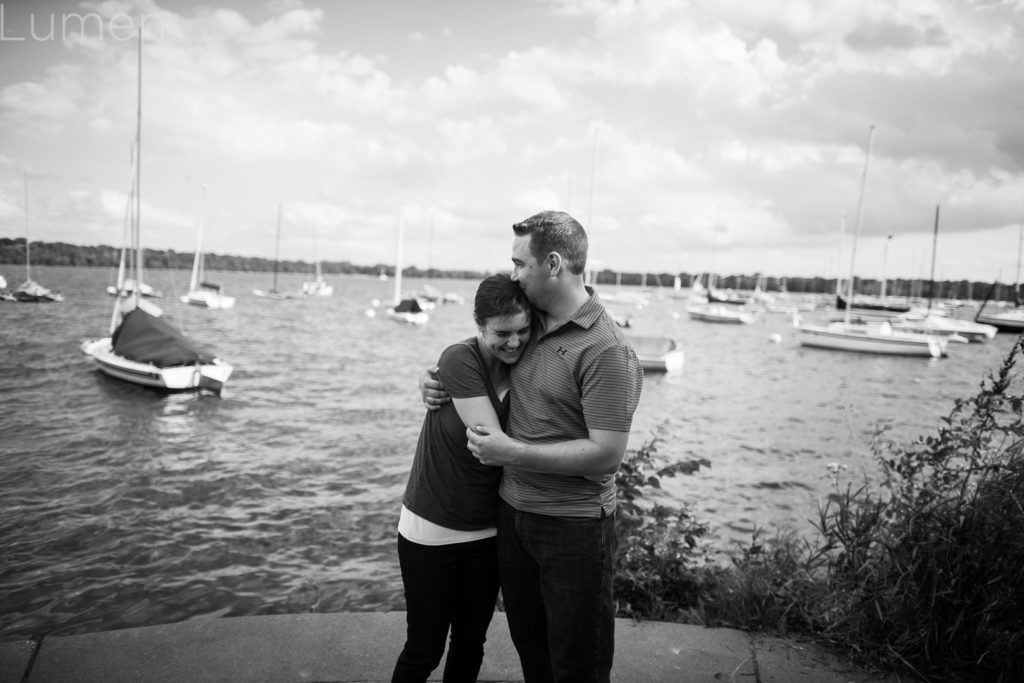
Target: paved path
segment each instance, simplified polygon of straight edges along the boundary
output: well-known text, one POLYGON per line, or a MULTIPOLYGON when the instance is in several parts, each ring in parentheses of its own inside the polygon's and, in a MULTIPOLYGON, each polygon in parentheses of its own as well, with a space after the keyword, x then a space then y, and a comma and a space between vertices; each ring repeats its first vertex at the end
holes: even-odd
MULTIPOLYGON (((122 681, 136 683, 276 683, 349 682, 370 683, 389 681, 394 660, 404 641, 405 612, 343 613, 196 619, 175 624, 44 639, 41 643, 22 641, 0 642, 0 683, 116 683, 122 681)), ((618 619, 616 626, 616 651, 612 680, 618 683, 732 683, 896 683, 905 678, 873 676, 843 664, 839 659, 805 642, 760 636, 732 629, 708 629, 698 626, 618 619)), ((522 676, 503 613, 494 614, 479 681, 494 682, 519 682, 522 676)), ((430 680, 439 680, 443 662, 430 680)))

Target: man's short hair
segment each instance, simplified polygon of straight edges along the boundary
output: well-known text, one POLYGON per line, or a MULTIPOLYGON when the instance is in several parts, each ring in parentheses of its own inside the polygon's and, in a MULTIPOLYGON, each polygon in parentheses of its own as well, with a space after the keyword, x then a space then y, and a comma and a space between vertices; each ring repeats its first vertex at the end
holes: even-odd
POLYGON ((552 252, 558 252, 564 260, 570 272, 577 275, 582 274, 586 267, 588 244, 587 234, 578 221, 565 212, 555 211, 542 211, 512 226, 516 236, 531 235, 531 253, 539 262, 552 252))

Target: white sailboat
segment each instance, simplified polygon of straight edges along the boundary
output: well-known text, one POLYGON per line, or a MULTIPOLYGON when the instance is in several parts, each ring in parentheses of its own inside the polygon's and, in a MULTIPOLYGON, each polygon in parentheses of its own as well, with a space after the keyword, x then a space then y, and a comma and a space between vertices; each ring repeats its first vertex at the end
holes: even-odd
POLYGON ((317 255, 316 240, 316 227, 314 223, 313 232, 313 252, 315 267, 315 280, 311 281, 307 281, 302 284, 302 292, 307 295, 316 296, 331 296, 334 290, 333 286, 327 283, 324 279, 322 273, 321 263, 317 255))
POLYGON ((975 317, 975 322, 994 326, 999 332, 1024 333, 1024 308, 1019 305, 1020 278, 1022 246, 1024 248, 1024 221, 1022 221, 1019 228, 1018 262, 1017 269, 1017 277, 1014 292, 1018 306, 1008 310, 1000 309, 992 312, 986 308, 992 292, 996 286, 995 282, 991 288, 989 293, 975 317))
MULTIPOLYGON (((794 322, 799 334, 799 343, 806 347, 880 354, 939 358, 946 355, 946 341, 936 336, 897 331, 888 321, 877 323, 859 323, 851 322, 849 305, 845 310, 844 320, 822 325, 802 324, 795 315, 794 322)), ((866 157, 861 182, 855 223, 848 290, 846 301, 852 302, 854 298, 854 268, 864 194, 871 153, 874 130, 874 124, 869 129, 866 157)))
POLYGON ((293 299, 298 298, 298 294, 287 292, 282 292, 277 289, 278 281, 279 259, 279 249, 282 218, 282 206, 279 202, 277 217, 277 227, 275 245, 275 253, 272 288, 267 290, 253 288, 253 293, 257 296, 264 298, 275 299, 293 299))
POLYGON ((402 297, 403 248, 404 234, 404 215, 399 215, 399 221, 394 286, 393 306, 386 308, 387 317, 395 321, 415 325, 423 325, 429 321, 429 315, 416 297, 402 297))
POLYGON ((953 342, 984 342, 993 339, 998 329, 991 325, 951 317, 947 315, 940 315, 932 310, 932 302, 935 285, 934 275, 940 208, 936 205, 933 238, 933 249, 928 307, 923 314, 909 313, 892 321, 893 328, 901 331, 942 336, 953 342))
MULTIPOLYGON (((131 211, 132 205, 130 201, 126 213, 122 236, 122 247, 120 251, 120 256, 118 270, 116 277, 115 284, 106 286, 107 294, 114 296, 129 297, 135 293, 136 283, 134 279, 126 276, 126 264, 128 255, 129 237, 131 228, 132 216, 131 211)), ((160 298, 164 295, 146 283, 142 283, 139 292, 142 296, 152 298, 160 298)), ((132 170, 135 166, 134 156, 131 163, 132 170)), ((130 180, 130 186, 135 180, 130 180)))
MULTIPOLYGON (((143 300, 137 288, 129 298, 116 297, 110 324, 110 336, 84 341, 80 349, 96 363, 100 371, 112 377, 138 385, 170 391, 197 390, 205 389, 219 394, 234 368, 190 341, 162 317, 162 311, 152 303, 143 300)), ((130 236, 133 259, 131 269, 135 282, 144 282, 140 221, 141 140, 142 62, 142 35, 139 31, 139 61, 137 130, 134 148, 132 181, 129 194, 130 236)), ((118 281, 118 288, 125 283, 118 281)))
MULTIPOLYGON (((205 217, 201 215, 197 235, 197 239, 190 282, 189 291, 180 297, 181 301, 190 305, 212 309, 231 309, 235 303, 235 298, 224 294, 220 285, 205 280, 205 266, 202 245, 205 217)), ((206 185, 203 190, 205 196, 206 185)))
POLYGON ((31 273, 31 258, 29 226, 29 209, 28 172, 24 171, 25 230, 26 234, 25 243, 26 278, 24 282, 14 289, 10 296, 17 302, 33 303, 63 302, 64 298, 62 294, 49 289, 32 280, 31 273))

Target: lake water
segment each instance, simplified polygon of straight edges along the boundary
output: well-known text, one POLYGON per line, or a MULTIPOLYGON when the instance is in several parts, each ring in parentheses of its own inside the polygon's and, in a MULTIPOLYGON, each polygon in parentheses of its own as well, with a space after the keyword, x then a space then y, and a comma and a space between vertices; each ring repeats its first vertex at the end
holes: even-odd
MULTIPOLYGON (((169 295, 158 303, 190 337, 211 347, 236 368, 222 395, 162 394, 102 376, 79 350, 81 340, 105 335, 112 305, 103 290, 114 274, 106 269, 35 267, 33 278, 66 294, 65 303, 39 305, 0 303, 0 553, 0 640, 63 635, 218 616, 402 609, 404 604, 395 546, 397 513, 423 413, 416 378, 449 342, 474 334, 470 304, 439 306, 426 327, 407 327, 368 313, 374 299, 390 300, 392 282, 334 275, 335 297, 276 301, 256 298, 251 289, 270 287, 270 273, 211 273, 238 301, 230 311, 208 311, 177 302, 188 281, 185 271, 154 271, 148 281, 169 295)), ((892 420, 895 436, 906 439, 934 431, 956 398, 972 395, 988 371, 997 368, 1016 339, 1002 334, 989 344, 952 345, 950 357, 936 360, 863 355, 801 348, 787 318, 769 314, 751 326, 727 326, 690 321, 679 299, 661 298, 632 313, 635 332, 676 336, 687 354, 682 373, 647 377, 629 445, 636 449, 658 429, 667 437, 658 451, 667 458, 703 456, 713 464, 695 475, 665 482, 668 494, 691 505, 721 548, 749 538, 754 528, 786 523, 808 533, 819 502, 832 490, 826 464, 844 463, 852 480, 876 473, 868 442, 879 421, 892 420)), ((472 300, 476 281, 443 280, 430 284, 472 300)), ((281 276, 278 288, 297 290, 304 277, 281 276)), ((18 268, 1 266, 9 282, 19 281, 18 268)))

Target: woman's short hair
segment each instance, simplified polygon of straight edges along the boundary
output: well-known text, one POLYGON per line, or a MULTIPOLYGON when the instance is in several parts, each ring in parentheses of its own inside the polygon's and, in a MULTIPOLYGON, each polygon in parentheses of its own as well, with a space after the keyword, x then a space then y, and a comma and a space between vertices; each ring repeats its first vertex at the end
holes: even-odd
POLYGON ((496 317, 506 317, 520 313, 531 313, 532 308, 521 287, 507 273, 500 273, 485 278, 479 285, 475 296, 473 313, 476 324, 482 327, 488 319, 496 317))

